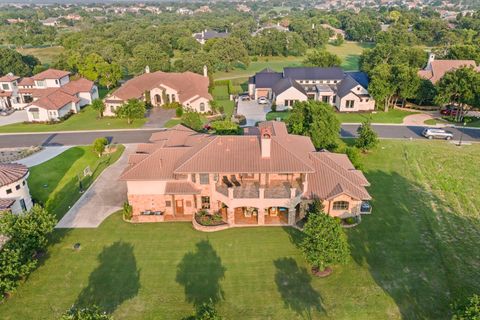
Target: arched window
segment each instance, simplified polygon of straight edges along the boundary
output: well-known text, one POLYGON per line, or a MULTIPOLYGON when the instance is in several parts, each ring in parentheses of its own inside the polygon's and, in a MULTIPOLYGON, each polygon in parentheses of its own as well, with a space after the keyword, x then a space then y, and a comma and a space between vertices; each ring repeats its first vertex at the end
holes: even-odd
POLYGON ((202 102, 200 104, 200 111, 203 112, 205 111, 205 104, 206 103, 202 102))
POLYGON ((333 203, 333 210, 348 210, 349 208, 349 202, 345 201, 337 201, 333 203))
POLYGON ((158 94, 156 94, 155 97, 155 103, 157 104, 161 104, 161 96, 158 94))

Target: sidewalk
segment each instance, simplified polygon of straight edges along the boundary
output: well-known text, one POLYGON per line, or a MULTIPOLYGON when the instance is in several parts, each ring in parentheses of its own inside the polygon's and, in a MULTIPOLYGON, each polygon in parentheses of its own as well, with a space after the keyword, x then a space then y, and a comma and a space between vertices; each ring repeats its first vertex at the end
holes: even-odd
POLYGON ((42 150, 30 156, 20 160, 16 161, 16 162, 24 165, 28 167, 32 167, 38 165, 51 159, 57 156, 72 147, 70 146, 61 146, 57 147, 46 147, 42 150))

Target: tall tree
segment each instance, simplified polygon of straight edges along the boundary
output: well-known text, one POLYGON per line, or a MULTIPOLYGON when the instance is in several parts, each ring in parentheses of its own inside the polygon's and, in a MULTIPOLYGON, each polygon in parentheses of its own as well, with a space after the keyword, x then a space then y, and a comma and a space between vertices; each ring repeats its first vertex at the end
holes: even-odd
POLYGON ((331 67, 340 66, 341 64, 341 59, 336 55, 325 50, 326 49, 318 50, 318 49, 311 52, 307 53, 307 55, 303 62, 304 64, 308 66, 323 67, 331 67))
POLYGON ((390 101, 396 90, 396 84, 392 80, 391 67, 387 64, 384 63, 377 66, 371 71, 370 76, 371 80, 368 88, 369 92, 378 104, 383 105, 384 111, 388 112, 390 101))
POLYGON ((141 119, 145 117, 146 108, 145 107, 145 103, 136 99, 130 99, 125 103, 117 109, 116 113, 117 117, 122 119, 126 119, 128 124, 132 124, 135 118, 136 119, 141 119))
POLYGON ((30 56, 23 56, 19 53, 14 50, 6 48, 0 48, 0 75, 4 75, 10 73, 12 73, 18 76, 29 76, 32 74, 32 70, 34 66, 41 63, 37 59, 30 56))
POLYGON ((378 137, 377 133, 373 130, 371 126, 370 119, 366 119, 361 125, 358 129, 357 131, 359 135, 355 142, 355 146, 360 149, 364 151, 370 150, 378 144, 378 137))
POLYGON ((148 43, 140 44, 133 49, 132 57, 131 62, 130 71, 136 74, 140 74, 144 71, 146 66, 149 66, 151 72, 158 71, 170 71, 170 59, 167 53, 163 52, 163 48, 158 45, 154 43, 146 42, 148 43))
POLYGON ((217 69, 221 69, 225 71, 230 71, 234 67, 236 63, 242 63, 248 65, 250 61, 247 51, 239 39, 232 37, 228 37, 226 38, 218 39, 210 48, 209 52, 214 59, 217 69))
POLYGON ((93 109, 97 112, 100 118, 104 117, 103 116, 103 112, 105 111, 105 106, 104 102, 100 99, 94 99, 91 104, 92 108, 93 109))
POLYGON ((311 101, 299 102, 295 103, 291 112, 291 115, 287 121, 291 133, 309 136, 316 148, 332 150, 338 146, 340 127, 340 123, 331 105, 323 102, 309 100, 311 101))

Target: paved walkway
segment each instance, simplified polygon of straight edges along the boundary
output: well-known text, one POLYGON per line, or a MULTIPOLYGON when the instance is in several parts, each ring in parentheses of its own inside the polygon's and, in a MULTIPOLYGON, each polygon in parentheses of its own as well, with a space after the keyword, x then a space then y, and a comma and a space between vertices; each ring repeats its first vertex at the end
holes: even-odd
POLYGON ((127 189, 125 181, 118 181, 120 176, 127 164, 128 155, 133 152, 135 145, 126 145, 126 149, 118 161, 106 169, 60 221, 55 228, 96 228, 111 214, 121 209, 123 204, 127 199, 127 189))
POLYGON ((72 147, 70 146, 60 146, 56 147, 46 147, 42 150, 30 156, 15 162, 20 163, 28 167, 32 167, 47 161, 57 156, 72 147))
POLYGON ((23 110, 18 110, 20 111, 16 111, 11 114, 7 116, 0 116, 0 126, 1 126, 28 121, 27 111, 23 110))
POLYGON ((271 111, 271 107, 269 104, 265 105, 260 105, 255 101, 239 101, 238 104, 237 114, 245 115, 247 121, 246 126, 254 126, 257 122, 266 120, 266 114, 271 111))
POLYGON ((173 109, 164 109, 160 107, 154 107, 149 111, 148 116, 147 114, 148 119, 144 126, 144 128, 163 128, 166 122, 172 118, 175 114, 175 110, 173 109))

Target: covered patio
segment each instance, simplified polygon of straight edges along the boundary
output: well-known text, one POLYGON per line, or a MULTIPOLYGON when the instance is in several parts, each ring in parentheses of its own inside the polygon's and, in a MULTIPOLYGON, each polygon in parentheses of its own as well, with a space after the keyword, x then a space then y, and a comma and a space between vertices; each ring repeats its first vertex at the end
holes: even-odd
POLYGON ((282 207, 271 207, 266 210, 265 217, 265 224, 270 224, 279 225, 288 224, 288 208, 282 207))
POLYGON ((234 209, 234 220, 235 224, 255 225, 258 224, 258 208, 250 207, 238 207, 234 209))

